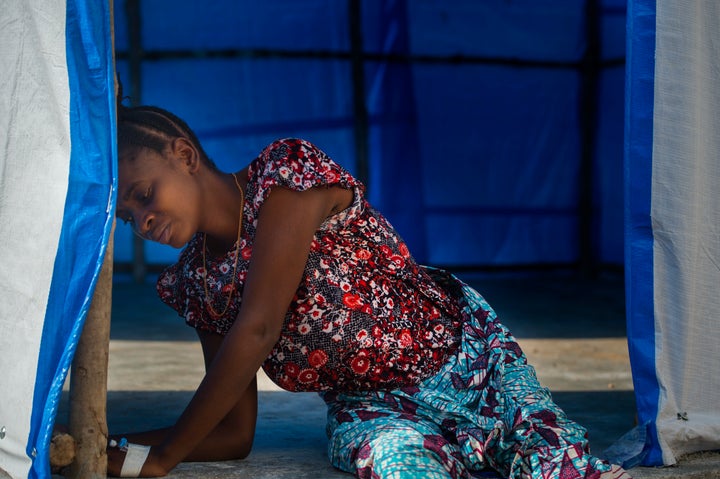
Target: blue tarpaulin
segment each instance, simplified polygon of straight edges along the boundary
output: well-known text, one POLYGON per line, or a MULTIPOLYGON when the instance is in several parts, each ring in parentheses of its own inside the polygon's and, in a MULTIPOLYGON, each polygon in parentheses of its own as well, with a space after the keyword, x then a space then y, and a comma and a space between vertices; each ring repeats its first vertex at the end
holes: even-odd
MULTIPOLYGON (((171 10, 164 2, 139 2, 133 17, 127 15, 128 0, 115 2, 118 71, 132 100, 165 107, 185 118, 222 169, 236 169, 252 160, 265 145, 278 137, 299 136, 314 142, 366 182, 371 200, 395 225, 421 261, 430 264, 497 267, 545 264, 574 267, 585 253, 596 265, 621 265, 623 260, 623 191, 622 184, 625 29, 625 3, 619 0, 598 2, 594 18, 587 14, 590 3, 572 0, 472 1, 379 1, 350 2, 329 0, 253 2, 219 1, 209 4, 186 1, 174 2, 171 10), (356 135, 360 127, 368 155, 359 159, 356 135), (356 102, 359 84, 364 117, 359 117, 356 102), (132 33, 130 18, 140 18, 139 31, 132 33), (144 55, 139 60, 130 53, 139 47, 144 55)), ((118 227, 115 259, 127 263, 133 259, 132 232, 118 227)), ((178 255, 173 249, 146 243, 145 259, 150 263, 168 263, 178 255)))

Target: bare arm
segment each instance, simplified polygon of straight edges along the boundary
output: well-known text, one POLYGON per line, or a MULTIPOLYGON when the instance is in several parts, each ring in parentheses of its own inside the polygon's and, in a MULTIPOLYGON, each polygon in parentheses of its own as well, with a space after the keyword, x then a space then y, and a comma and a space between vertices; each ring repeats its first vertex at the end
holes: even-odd
POLYGON ((239 401, 254 379, 256 373, 278 339, 287 310, 301 279, 314 233, 330 214, 350 205, 353 192, 336 187, 330 187, 298 192, 282 188, 274 188, 260 210, 252 258, 246 281, 239 315, 216 354, 205 377, 187 408, 162 444, 153 448, 142 471, 144 477, 164 475, 176 465, 192 453, 239 401))
MULTIPOLYGON (((254 437, 257 414, 257 382, 253 380, 237 403, 212 431, 184 460, 189 461, 213 461, 237 459, 243 459, 250 453, 254 437)), ((112 436, 117 440, 121 437, 125 437, 131 443, 155 446, 162 444, 167 438, 172 428, 167 428, 112 436)), ((221 345, 223 339, 221 335, 206 332, 198 331, 203 351, 207 371, 221 345)), ((115 449, 109 449, 108 453, 110 457, 108 472, 112 475, 119 475, 123 459, 121 452, 115 449)))
MULTIPOLYGON (((245 458, 250 452, 254 438, 257 415, 257 383, 254 376, 249 385, 236 404, 212 431, 184 460, 191 461, 208 461, 238 459, 245 458)), ((224 338, 217 334, 198 331, 203 349, 206 371, 209 369, 222 343, 224 338)))

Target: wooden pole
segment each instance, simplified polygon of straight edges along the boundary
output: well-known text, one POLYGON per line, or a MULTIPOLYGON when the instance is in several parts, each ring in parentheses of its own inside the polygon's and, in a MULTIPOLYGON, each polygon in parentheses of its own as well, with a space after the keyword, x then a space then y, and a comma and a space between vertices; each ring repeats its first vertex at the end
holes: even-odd
POLYGON ((578 198, 578 229, 579 273, 581 278, 592 278, 597 272, 597 261, 595 248, 596 240, 593 232, 594 214, 593 196, 594 166, 596 156, 598 111, 598 86, 601 60, 600 55, 601 41, 599 0, 585 0, 585 12, 586 48, 581 68, 580 109, 579 113, 580 123, 581 155, 580 160, 578 198))
POLYGON ((73 479, 86 479, 105 478, 107 469, 107 456, 106 452, 108 432, 106 417, 107 380, 112 292, 113 257, 113 244, 114 222, 113 224, 102 268, 73 362, 70 384, 69 432, 76 442, 76 454, 74 462, 67 468, 66 476, 73 479))

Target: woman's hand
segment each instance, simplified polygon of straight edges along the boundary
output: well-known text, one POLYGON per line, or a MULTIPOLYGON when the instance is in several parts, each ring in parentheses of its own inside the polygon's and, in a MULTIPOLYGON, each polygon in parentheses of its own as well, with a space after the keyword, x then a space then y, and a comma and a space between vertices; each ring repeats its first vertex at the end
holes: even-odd
POLYGON ((121 471, 125 456, 125 452, 116 447, 108 447, 107 450, 108 463, 107 464, 107 475, 113 477, 120 477, 120 473, 121 471))
MULTIPOLYGON (((170 468, 162 466, 158 452, 159 447, 153 446, 150 451, 142 467, 139 477, 162 477, 167 475, 170 468)), ((107 447, 107 454, 108 459, 107 470, 107 475, 111 477, 121 477, 122 468, 126 455, 126 451, 117 447, 107 447)))

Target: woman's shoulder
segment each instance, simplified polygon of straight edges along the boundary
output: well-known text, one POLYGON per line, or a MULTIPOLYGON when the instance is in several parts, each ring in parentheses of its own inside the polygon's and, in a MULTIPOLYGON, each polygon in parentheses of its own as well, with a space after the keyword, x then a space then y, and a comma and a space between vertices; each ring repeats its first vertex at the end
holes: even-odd
POLYGON ((261 156, 264 154, 273 155, 286 155, 292 152, 298 152, 302 150, 314 150, 320 153, 320 149, 310 141, 302 138, 294 137, 288 137, 284 138, 280 138, 275 140, 262 149, 261 156))
POLYGON ((339 183, 346 187, 358 186, 359 182, 349 172, 313 143, 307 140, 299 138, 282 138, 274 141, 265 147, 260 153, 250 164, 248 170, 248 177, 251 182, 267 184, 265 186, 279 185, 301 190, 320 185, 330 185, 339 183))
POLYGON ((332 161, 324 151, 311 142, 305 139, 289 137, 276 140, 264 147, 259 154, 251 164, 284 163, 289 163, 295 161, 300 161, 310 159, 321 158, 327 161, 332 161))

